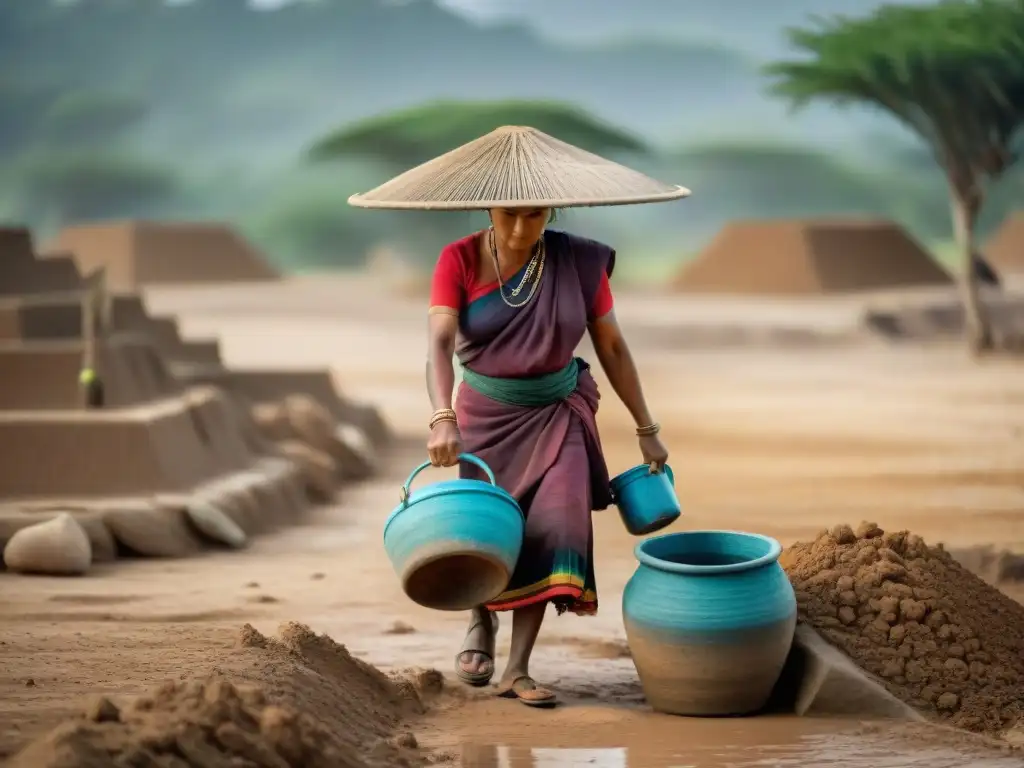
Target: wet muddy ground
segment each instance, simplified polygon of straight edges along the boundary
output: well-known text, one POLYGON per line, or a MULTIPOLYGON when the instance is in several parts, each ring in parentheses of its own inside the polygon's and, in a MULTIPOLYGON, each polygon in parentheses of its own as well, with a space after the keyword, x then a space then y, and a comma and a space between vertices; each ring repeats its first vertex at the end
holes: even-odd
MULTIPOLYGON (((926 747, 914 740, 922 735, 919 730, 869 727, 846 721, 767 717, 705 721, 654 715, 647 712, 624 712, 618 708, 580 707, 565 717, 517 718, 514 725, 499 723, 507 713, 483 714, 475 724, 463 723, 469 733, 457 732, 462 742, 447 748, 460 755, 458 764, 470 768, 926 768, 1018 768, 1023 761, 1017 756, 1001 754, 982 744, 960 739, 954 735, 930 736, 926 747), (613 729, 615 736, 601 734, 613 729)), ((447 745, 453 737, 438 736, 434 744, 447 745)), ((449 727, 439 722, 439 730, 449 727)))
MULTIPOLYGON (((79 698, 93 693, 132 694, 168 677, 190 675, 204 664, 204 649, 232 634, 245 620, 269 634, 284 620, 298 620, 345 643, 356 655, 382 667, 429 666, 450 672, 467 617, 424 610, 406 600, 380 547, 381 529, 410 467, 420 460, 428 406, 422 384, 424 326, 422 307, 386 307, 363 289, 300 281, 282 286, 163 293, 152 302, 155 311, 181 311, 186 333, 222 336, 227 362, 247 366, 334 366, 344 392, 378 403, 403 439, 374 482, 344 490, 338 506, 317 511, 307 524, 258 539, 249 551, 177 561, 118 562, 76 580, 0 577, 0 756, 77 708, 79 698)), ((642 333, 633 343, 652 407, 662 424, 685 510, 677 529, 734 528, 769 534, 788 544, 835 523, 871 519, 887 529, 905 528, 951 546, 1024 543, 1024 376, 1018 362, 971 363, 958 347, 922 349, 674 350, 642 333)), ((543 629, 532 672, 561 692, 568 706, 546 713, 476 694, 449 704, 413 728, 423 743, 469 765, 517 768, 576 766, 907 766, 1000 768, 1024 764, 962 736, 880 731, 864 734, 860 723, 788 718, 694 720, 657 716, 645 710, 633 667, 625 653, 620 604, 623 587, 634 569, 633 545, 613 509, 594 516, 601 613, 594 618, 550 617, 543 629)), ((600 419, 610 469, 621 472, 639 460, 628 417, 605 384, 600 419)), ((643 301, 625 299, 619 317, 629 335, 631 316, 648 323, 643 301)), ((508 637, 499 637, 499 671, 508 637)))

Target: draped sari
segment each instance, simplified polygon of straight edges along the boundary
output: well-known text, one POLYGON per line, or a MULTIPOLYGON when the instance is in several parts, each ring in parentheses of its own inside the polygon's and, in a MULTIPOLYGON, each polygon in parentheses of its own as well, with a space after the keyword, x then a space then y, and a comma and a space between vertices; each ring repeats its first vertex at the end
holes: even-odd
MULTIPOLYGON (((478 456, 492 468, 499 485, 517 499, 526 516, 524 544, 515 570, 506 591, 486 607, 491 610, 510 610, 541 602, 554 602, 560 614, 567 610, 587 616, 597 611, 597 593, 593 559, 592 510, 605 509, 611 502, 609 479, 595 419, 600 395, 587 364, 577 358, 578 372, 572 392, 556 401, 540 405, 512 405, 487 396, 463 381, 459 386, 455 404, 464 450, 478 456)), ((467 296, 459 311, 459 333, 455 352, 463 368, 486 377, 516 380, 518 385, 568 367, 593 317, 595 298, 614 261, 614 251, 605 245, 557 231, 545 231, 546 262, 533 300, 518 309, 508 306, 497 289, 467 296)), ((475 466, 462 464, 459 476, 484 479, 475 466)), ((505 282, 508 287, 518 285, 525 268, 505 282)), ((511 303, 521 303, 528 288, 511 303)))

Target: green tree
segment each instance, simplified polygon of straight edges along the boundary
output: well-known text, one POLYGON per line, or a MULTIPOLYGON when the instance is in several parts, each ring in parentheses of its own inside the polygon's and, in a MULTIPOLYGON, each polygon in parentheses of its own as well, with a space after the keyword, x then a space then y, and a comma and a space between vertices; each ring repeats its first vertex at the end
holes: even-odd
POLYGON ((111 146, 122 141, 129 130, 137 126, 148 113, 146 105, 133 97, 115 93, 96 92, 88 90, 76 90, 62 95, 53 101, 42 116, 41 125, 42 139, 55 146, 78 146, 82 147, 104 145, 111 146))
POLYGON ((145 214, 157 206, 174 200, 180 192, 177 179, 164 167, 150 164, 134 157, 110 152, 55 152, 45 151, 26 156, 16 167, 16 187, 22 215, 31 220, 41 220, 55 228, 72 222, 116 216, 128 218, 145 214))
POLYGON ((789 30, 790 43, 804 56, 800 59, 774 63, 766 67, 775 91, 798 108, 814 100, 826 100, 840 105, 867 104, 891 115, 926 143, 945 175, 951 200, 953 230, 963 258, 964 307, 971 348, 979 352, 993 348, 992 328, 980 296, 974 264, 976 224, 990 186, 1016 161, 1024 118, 1024 0, 945 0, 930 6, 883 5, 871 17, 818 19, 808 28, 789 30))
POLYGON ((536 101, 499 101, 495 102, 438 102, 390 113, 363 121, 335 132, 316 142, 308 153, 314 161, 332 160, 345 155, 372 157, 403 166, 421 163, 479 137, 503 125, 528 125, 587 150, 598 153, 619 151, 642 152, 646 149, 641 141, 625 131, 606 125, 582 110, 563 103, 536 101))

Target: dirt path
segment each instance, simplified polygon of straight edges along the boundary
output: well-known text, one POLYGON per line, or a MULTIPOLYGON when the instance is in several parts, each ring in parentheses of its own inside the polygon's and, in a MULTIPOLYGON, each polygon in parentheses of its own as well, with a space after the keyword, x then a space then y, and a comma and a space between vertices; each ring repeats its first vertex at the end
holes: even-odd
MULTIPOLYGON (((318 511, 309 524, 259 539, 248 552, 176 561, 120 562, 80 580, 0 577, 0 755, 77 707, 79 697, 94 693, 133 694, 155 682, 201 671, 209 645, 226 642, 246 620, 269 635, 281 621, 298 620, 345 643, 354 654, 382 667, 422 665, 449 671, 466 617, 425 611, 405 599, 379 545, 381 528, 409 468, 420 459, 426 403, 422 390, 422 310, 390 306, 386 315, 371 298, 301 283, 277 290, 271 310, 265 288, 158 295, 155 310, 181 309, 187 334, 222 335, 227 362, 247 366, 334 366, 346 393, 380 403, 393 426, 409 435, 374 482, 346 490, 338 507, 318 511)), ((1024 542, 1024 375, 1009 363, 970 364, 959 349, 674 352, 640 339, 634 345, 650 400, 664 428, 686 513, 679 528, 738 528, 774 535, 785 543, 812 536, 826 525, 870 519, 889 529, 907 527, 929 540, 956 545, 1024 542)), ((679 723, 619 709, 641 700, 633 666, 622 654, 621 592, 634 567, 631 539, 611 509, 595 517, 601 612, 595 619, 551 618, 542 633, 534 673, 577 703, 542 723, 521 707, 488 701, 446 715, 445 725, 424 724, 424 739, 442 748, 476 742, 496 767, 531 765, 494 752, 524 726, 545 740, 519 746, 633 746, 636 765, 655 765, 640 754, 655 732, 686 742, 697 735, 679 723), (625 717, 612 739, 606 723, 625 717)), ((611 470, 620 472, 638 461, 628 416, 605 385, 600 421, 611 470)), ((820 726, 802 724, 786 737, 808 744, 820 726)), ((768 720, 746 731, 760 745, 773 727, 768 720)), ((728 743, 732 726, 707 724, 728 743)), ((619 315, 628 332, 631 316, 624 305, 619 315)))

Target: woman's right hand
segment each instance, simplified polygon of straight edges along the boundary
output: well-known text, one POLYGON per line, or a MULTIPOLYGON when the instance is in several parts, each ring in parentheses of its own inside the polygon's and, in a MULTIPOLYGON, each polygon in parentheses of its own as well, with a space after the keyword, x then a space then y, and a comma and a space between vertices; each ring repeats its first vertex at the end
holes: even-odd
POLYGON ((427 442, 427 448, 430 461, 435 466, 449 467, 458 464, 458 457, 462 452, 462 443, 457 424, 452 421, 441 421, 434 426, 427 442))

